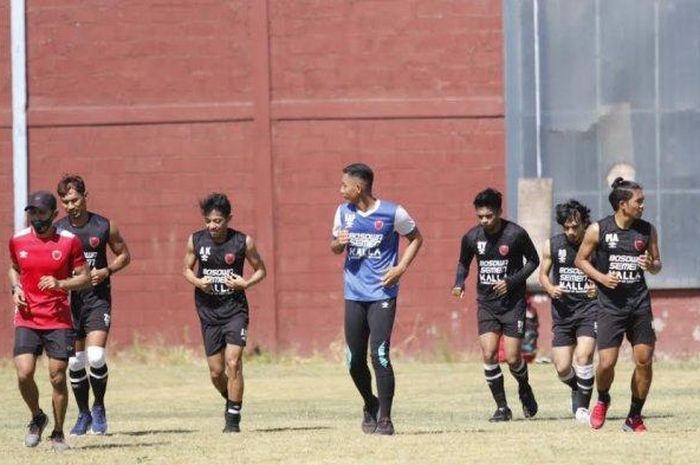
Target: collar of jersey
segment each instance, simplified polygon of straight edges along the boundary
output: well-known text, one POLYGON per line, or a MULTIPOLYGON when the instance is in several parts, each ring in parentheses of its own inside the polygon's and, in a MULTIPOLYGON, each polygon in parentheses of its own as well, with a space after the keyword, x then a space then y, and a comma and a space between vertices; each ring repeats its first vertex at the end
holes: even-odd
POLYGON ((381 200, 377 199, 376 200, 374 206, 370 209, 365 212, 360 211, 355 205, 355 207, 356 213, 361 216, 363 217, 367 217, 376 212, 380 206, 381 200))

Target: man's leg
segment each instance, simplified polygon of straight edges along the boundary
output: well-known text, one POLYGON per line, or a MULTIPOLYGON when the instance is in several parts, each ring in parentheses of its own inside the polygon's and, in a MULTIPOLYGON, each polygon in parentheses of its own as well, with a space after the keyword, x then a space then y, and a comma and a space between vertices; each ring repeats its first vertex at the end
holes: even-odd
POLYGON ((521 351, 522 337, 514 337, 514 335, 504 335, 504 343, 506 358, 511 374, 518 383, 518 390, 519 396, 523 409, 524 417, 529 418, 535 416, 538 410, 538 405, 536 401, 531 387, 529 383, 529 376, 527 362, 522 358, 521 351))
POLYGON ((371 357, 376 380, 379 403, 379 421, 391 418, 391 411, 395 389, 395 378, 390 356, 390 345, 396 309, 396 299, 389 299, 385 301, 373 302, 368 309, 367 318, 370 331, 370 337, 371 357))
POLYGON ((226 373, 225 352, 224 347, 220 351, 212 355, 208 355, 206 359, 209 370, 211 382, 219 393, 226 399, 228 399, 228 377, 226 373))
POLYGON ((228 393, 226 415, 225 414, 226 423, 225 432, 236 432, 240 431, 240 425, 242 404, 244 389, 243 364, 242 358, 243 352, 243 347, 238 345, 227 343, 224 353, 228 379, 227 388, 228 393))
POLYGON ((596 343, 595 338, 590 336, 579 336, 574 354, 575 367, 577 382, 577 403, 578 407, 588 409, 590 405, 590 401, 594 384, 594 372, 593 359, 596 343))
POLYGON ((485 328, 480 320, 480 331, 479 340, 482 357, 485 378, 498 409, 490 419, 491 422, 506 421, 512 419, 512 414, 507 404, 504 386, 504 378, 498 360, 498 348, 500 337, 500 333, 491 331, 486 332, 482 332, 485 328))
POLYGON ((68 365, 68 374, 72 389, 78 408, 78 416, 75 424, 69 433, 73 436, 80 436, 86 434, 90 429, 92 425, 92 417, 89 406, 89 395, 90 385, 89 376, 87 372, 87 355, 85 351, 85 339, 77 339, 75 345, 75 355, 69 358, 68 365))
POLYGON ((377 399, 372 392, 371 375, 367 362, 367 349, 370 331, 367 319, 367 309, 363 303, 346 300, 345 307, 345 323, 344 328, 347 347, 347 363, 352 379, 364 401, 366 408, 375 409, 377 406, 377 399))
POLYGON ((68 365, 68 360, 56 359, 49 356, 48 360, 49 374, 50 381, 53 389, 52 398, 52 402, 54 418, 54 432, 62 433, 68 402, 68 391, 66 379, 66 372, 68 365))
POLYGON ((14 356, 14 361, 17 374, 19 390, 33 417, 35 417, 40 413, 39 400, 39 394, 38 387, 35 381, 34 376, 37 356, 31 353, 25 353, 14 356))
POLYGON ((106 412, 104 404, 104 399, 107 387, 108 377, 108 367, 106 363, 106 354, 105 349, 109 332, 105 330, 94 330, 87 333, 86 341, 86 348, 87 362, 89 366, 89 380, 94 395, 94 399, 92 413, 92 432, 95 434, 105 434, 107 430, 107 423, 106 412))
POLYGON ((574 415, 578 407, 577 402, 578 388, 576 371, 572 365, 574 350, 574 345, 554 345, 552 348, 552 358, 559 380, 570 388, 571 392, 571 407, 574 415))

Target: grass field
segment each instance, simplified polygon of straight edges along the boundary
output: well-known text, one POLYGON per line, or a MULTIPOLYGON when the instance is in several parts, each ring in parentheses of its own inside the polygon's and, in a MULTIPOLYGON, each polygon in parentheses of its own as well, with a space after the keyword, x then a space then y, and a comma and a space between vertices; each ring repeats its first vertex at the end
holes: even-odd
MULTIPOLYGON (((569 418, 567 389, 557 381, 552 365, 531 365, 531 378, 541 411, 534 420, 523 420, 512 377, 505 375, 509 399, 515 418, 509 424, 491 424, 486 421, 494 408, 478 362, 450 363, 422 363, 404 360, 394 360, 397 379, 394 419, 398 434, 393 437, 366 436, 360 432, 361 404, 343 364, 319 361, 270 363, 252 360, 246 363, 246 392, 241 435, 222 435, 223 401, 210 385, 204 362, 196 357, 175 357, 150 363, 127 358, 112 360, 107 402, 110 431, 106 437, 68 438, 74 449, 62 455, 53 453, 47 440, 34 449, 24 448, 22 440, 29 414, 16 389, 15 373, 10 361, 0 362, 0 464, 222 464, 445 464, 488 463, 495 464, 646 464, 695 463, 700 455, 700 362, 657 362, 651 396, 645 409, 648 434, 621 433, 620 429, 628 407, 631 365, 625 361, 619 368, 612 392, 613 402, 605 428, 595 432, 569 418)), ((43 410, 50 412, 49 386, 43 359, 37 371, 43 410)), ((71 394, 66 432, 76 417, 76 408, 71 394)))

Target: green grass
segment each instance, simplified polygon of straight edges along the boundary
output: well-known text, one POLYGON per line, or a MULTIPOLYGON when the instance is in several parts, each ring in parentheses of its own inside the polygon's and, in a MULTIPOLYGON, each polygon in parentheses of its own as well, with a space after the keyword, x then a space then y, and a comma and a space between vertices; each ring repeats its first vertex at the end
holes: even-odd
MULTIPOLYGON (((203 359, 184 350, 160 357, 145 350, 112 359, 107 403, 111 434, 104 437, 68 438, 74 449, 60 456, 52 452, 46 440, 35 449, 25 449, 22 440, 29 414, 17 391, 14 371, 9 361, 0 362, 0 451, 2 464, 220 464, 447 464, 485 463, 500 464, 645 464, 694 463, 700 455, 700 361, 658 362, 655 366, 655 379, 645 411, 649 433, 640 435, 622 433, 620 429, 629 404, 630 362, 621 362, 612 392, 613 404, 604 429, 594 432, 570 419, 567 390, 556 378, 552 365, 531 365, 531 380, 540 404, 540 412, 534 420, 522 420, 513 378, 506 374, 507 393, 516 418, 508 424, 491 424, 486 421, 494 408, 479 362, 423 363, 398 359, 394 361, 397 379, 394 419, 398 434, 393 437, 364 436, 360 430, 361 404, 343 364, 318 360, 248 360, 245 365, 246 387, 241 435, 222 435, 223 401, 210 384, 203 359)), ((37 371, 43 409, 50 411, 50 391, 43 359, 37 371)), ((71 395, 66 432, 76 418, 76 408, 71 395)))

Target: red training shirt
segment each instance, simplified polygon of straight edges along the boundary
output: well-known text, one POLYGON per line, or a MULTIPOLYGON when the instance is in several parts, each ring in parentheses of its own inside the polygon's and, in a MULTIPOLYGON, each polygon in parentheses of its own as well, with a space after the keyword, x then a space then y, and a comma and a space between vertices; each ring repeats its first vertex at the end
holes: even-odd
POLYGON ((14 323, 16 327, 26 327, 36 329, 62 329, 73 328, 68 292, 63 290, 40 290, 38 286, 40 279, 47 274, 61 280, 71 277, 74 269, 85 264, 81 241, 69 231, 58 231, 50 238, 38 238, 32 228, 26 228, 15 235, 9 242, 10 258, 20 271, 20 281, 27 303, 26 307, 19 307, 15 311, 14 323))

